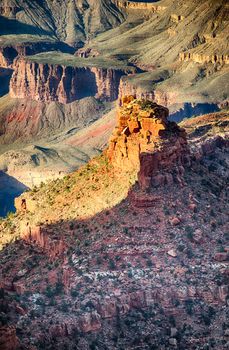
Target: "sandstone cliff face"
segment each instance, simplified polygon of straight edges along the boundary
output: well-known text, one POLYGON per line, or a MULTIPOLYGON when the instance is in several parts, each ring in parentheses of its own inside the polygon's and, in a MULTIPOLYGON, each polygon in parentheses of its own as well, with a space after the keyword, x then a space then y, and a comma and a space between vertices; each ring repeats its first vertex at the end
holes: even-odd
POLYGON ((136 100, 132 96, 123 99, 123 107, 119 109, 118 118, 118 124, 110 140, 108 154, 111 163, 117 168, 122 169, 139 171, 138 176, 140 187, 144 190, 153 186, 156 187, 163 184, 170 184, 174 181, 181 182, 181 178, 184 172, 184 166, 190 163, 188 146, 187 145, 186 134, 184 130, 179 128, 175 123, 167 120, 168 114, 167 108, 160 106, 153 102, 136 100))
POLYGON ((211 55, 192 52, 186 51, 188 52, 183 52, 179 54, 179 60, 182 61, 191 61, 202 64, 209 63, 216 64, 214 63, 225 64, 229 64, 229 55, 223 54, 222 55, 216 54, 211 55))
MULTIPOLYGON (((57 237, 49 237, 49 233, 50 233, 48 230, 38 226, 34 227, 26 226, 21 228, 21 229, 23 233, 22 238, 27 242, 32 245, 35 245, 39 247, 42 251, 46 252, 50 259, 53 259, 62 255, 66 249, 66 245, 63 240, 57 238, 59 237, 55 236, 57 237)), ((21 210, 27 210, 31 212, 35 212, 35 202, 34 204, 28 201, 26 202, 21 202, 19 207, 18 200, 16 200, 16 204, 18 212, 21 210)))
POLYGON ((68 103, 87 96, 94 96, 99 99, 111 101, 115 100, 118 96, 118 91, 120 79, 122 75, 126 74, 125 70, 108 68, 84 67, 80 68, 76 67, 69 67, 57 65, 42 64, 34 62, 27 61, 22 58, 19 58, 14 65, 15 70, 10 83, 10 96, 14 98, 28 98, 38 101, 58 101, 62 103, 68 103))

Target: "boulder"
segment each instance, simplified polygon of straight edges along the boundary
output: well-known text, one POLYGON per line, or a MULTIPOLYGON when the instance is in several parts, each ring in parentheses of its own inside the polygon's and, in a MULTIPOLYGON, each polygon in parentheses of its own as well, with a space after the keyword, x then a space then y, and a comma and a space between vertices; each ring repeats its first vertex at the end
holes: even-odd
POLYGON ((175 250, 173 249, 172 249, 168 251, 167 254, 172 257, 177 257, 177 254, 175 250))
POLYGON ((180 224, 181 222, 181 220, 177 217, 175 217, 170 220, 170 224, 173 226, 176 226, 180 224))

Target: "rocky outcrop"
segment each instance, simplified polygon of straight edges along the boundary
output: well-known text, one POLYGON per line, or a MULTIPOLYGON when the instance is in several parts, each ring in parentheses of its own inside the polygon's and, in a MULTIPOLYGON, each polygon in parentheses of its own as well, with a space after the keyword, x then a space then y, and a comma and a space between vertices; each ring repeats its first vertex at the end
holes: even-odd
POLYGON ((169 113, 167 108, 158 105, 150 101, 144 100, 137 100, 131 96, 123 99, 123 104, 118 113, 118 124, 110 140, 108 154, 110 160, 114 167, 131 171, 138 171, 138 179, 141 188, 145 190, 153 186, 157 187, 163 184, 170 184, 176 181, 181 182, 181 178, 184 172, 184 166, 190 163, 188 146, 184 129, 179 128, 176 123, 168 121, 167 118, 169 113))
POLYGON ((20 11, 20 7, 15 4, 15 2, 9 1, 4 1, 0 6, 0 15, 3 16, 10 18, 15 18, 17 13, 20 11))
POLYGON ((54 235, 50 235, 50 232, 42 227, 38 226, 32 226, 22 224, 21 229, 21 238, 28 243, 36 246, 46 253, 50 259, 53 259, 62 255, 66 249, 66 245, 64 241, 62 239, 58 239, 58 237, 54 235))
POLYGON ((108 68, 86 67, 75 67, 38 63, 20 58, 15 63, 15 70, 10 83, 10 96, 14 98, 28 98, 38 101, 57 101, 63 103, 68 103, 84 97, 91 96, 104 100, 112 101, 117 99, 120 80, 121 76, 127 74, 128 70, 108 68))
POLYGON ((198 53, 187 51, 185 52, 183 52, 179 53, 179 61, 191 61, 197 63, 206 64, 204 63, 209 63, 216 64, 214 63, 225 64, 229 64, 229 55, 223 54, 222 55, 218 54, 213 54, 211 55, 198 53))
POLYGON ((76 51, 75 55, 79 57, 85 58, 92 57, 96 57, 100 55, 100 53, 95 49, 93 48, 89 48, 89 47, 87 48, 82 48, 76 51))
POLYGON ((114 2, 117 7, 123 8, 127 10, 140 10, 153 12, 159 12, 164 10, 167 8, 164 6, 158 5, 154 3, 144 2, 126 1, 116 0, 112 0, 113 4, 114 2))
POLYGON ((15 327, 11 326, 0 326, 0 349, 3 350, 15 350, 19 348, 19 341, 16 335, 16 331, 15 327))
POLYGON ((39 42, 40 41, 36 42, 26 42, 17 44, 0 46, 0 67, 9 68, 13 68, 13 63, 14 59, 18 56, 22 56, 33 55, 42 52, 59 50, 63 52, 67 52, 71 53, 75 50, 66 44, 61 42, 50 41, 50 42, 43 41, 39 42))
POLYGON ((201 160, 203 157, 208 156, 214 153, 217 148, 219 149, 228 148, 229 144, 229 142, 228 137, 225 138, 218 135, 213 137, 212 137, 204 142, 200 140, 202 139, 192 142, 191 147, 191 151, 195 160, 201 160))
POLYGON ((171 14, 171 21, 177 23, 178 23, 184 20, 184 16, 182 15, 175 14, 171 14))

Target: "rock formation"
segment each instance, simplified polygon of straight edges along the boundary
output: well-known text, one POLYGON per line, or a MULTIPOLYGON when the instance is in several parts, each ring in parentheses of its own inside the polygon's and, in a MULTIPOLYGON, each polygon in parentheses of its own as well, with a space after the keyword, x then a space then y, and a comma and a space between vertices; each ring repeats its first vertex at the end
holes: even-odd
POLYGON ((154 3, 150 3, 146 1, 132 1, 112 0, 113 4, 114 2, 117 7, 123 8, 128 11, 130 10, 134 10, 151 12, 153 13, 162 11, 166 9, 166 6, 160 5, 158 5, 154 3))
POLYGON ((187 51, 179 53, 179 60, 182 61, 191 61, 202 64, 209 63, 216 64, 214 63, 225 64, 229 64, 229 55, 225 54, 214 54, 210 55, 202 53, 197 53, 193 50, 191 51, 187 51))
POLYGON ((174 181, 181 181, 180 178, 184 172, 184 166, 190 163, 188 146, 185 131, 177 126, 176 123, 168 121, 168 109, 146 100, 137 100, 131 96, 123 99, 123 106, 119 109, 118 116, 118 124, 114 131, 109 143, 108 156, 115 168, 139 171, 138 176, 140 187, 145 190, 153 186, 156 187, 163 184, 170 184, 174 181))
POLYGON ((27 59, 21 58, 17 59, 14 65, 15 70, 11 79, 10 86, 10 96, 14 98, 28 98, 38 101, 58 101, 62 103, 68 103, 87 96, 94 96, 102 100, 113 101, 118 97, 118 89, 121 76, 128 73, 128 70, 108 68, 86 67, 76 67, 56 65, 31 62, 27 59))
POLYGON ((19 12, 21 8, 17 5, 16 5, 14 1, 3 0, 0 4, 0 15, 3 16, 10 18, 15 18, 17 13, 19 12))
POLYGON ((61 42, 55 41, 44 41, 30 42, 26 42, 14 44, 4 44, 3 40, 3 44, 0 45, 0 67, 8 68, 9 67, 13 67, 13 63, 14 59, 18 56, 22 56, 33 55, 41 52, 59 50, 63 52, 72 52, 75 50, 66 44, 61 42))

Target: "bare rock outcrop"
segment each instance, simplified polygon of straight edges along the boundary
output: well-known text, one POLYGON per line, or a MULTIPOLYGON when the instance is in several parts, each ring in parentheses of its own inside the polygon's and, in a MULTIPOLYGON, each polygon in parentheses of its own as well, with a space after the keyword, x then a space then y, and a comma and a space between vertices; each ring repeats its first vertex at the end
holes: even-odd
POLYGON ((138 171, 138 178, 140 186, 144 190, 153 186, 157 187, 163 184, 170 184, 176 181, 181 182, 181 178, 184 172, 184 165, 188 165, 190 162, 189 150, 187 145, 186 134, 184 130, 178 127, 176 123, 168 121, 168 109, 150 101, 144 100, 137 100, 131 96, 123 99, 123 104, 118 113, 118 124, 110 140, 108 154, 110 160, 114 167, 131 171, 138 171))
POLYGON ((114 2, 117 7, 123 8, 126 10, 136 10, 148 11, 153 13, 162 11, 166 9, 166 7, 164 6, 158 5, 154 3, 145 2, 143 1, 139 2, 135 1, 126 1, 116 0, 112 0, 113 4, 114 2))
POLYGON ((50 232, 42 227, 38 226, 32 226, 32 227, 28 225, 26 226, 22 225, 21 230, 21 236, 23 240, 31 244, 36 246, 41 249, 41 250, 46 252, 50 259, 53 259, 58 256, 61 256, 66 249, 66 245, 65 242, 54 235, 50 235, 50 232))
POLYGON ((187 51, 179 53, 179 60, 182 61, 191 61, 197 63, 206 64, 204 63, 209 63, 216 64, 214 63, 225 64, 229 64, 229 55, 225 54, 214 54, 210 55, 208 54, 198 53, 191 51, 187 51))
POLYGON ((6 17, 14 19, 15 18, 17 13, 20 11, 20 7, 19 6, 14 3, 16 2, 10 1, 6 1, 2 3, 1 2, 0 9, 0 15, 6 17))
POLYGON ((14 98, 28 98, 38 101, 57 101, 63 103, 67 103, 72 102, 86 96, 94 96, 100 99, 111 101, 117 99, 120 80, 121 76, 129 73, 125 70, 109 68, 87 67, 76 67, 56 65, 31 62, 21 57, 14 64, 15 70, 10 83, 10 96, 14 98))
POLYGON ((13 68, 13 63, 15 59, 19 56, 23 56, 32 55, 42 52, 49 51, 60 50, 64 52, 73 52, 74 50, 75 49, 71 48, 66 44, 62 42, 54 41, 39 41, 37 42, 26 42, 14 44, 4 44, 4 41, 0 46, 0 67, 7 68, 13 68))

